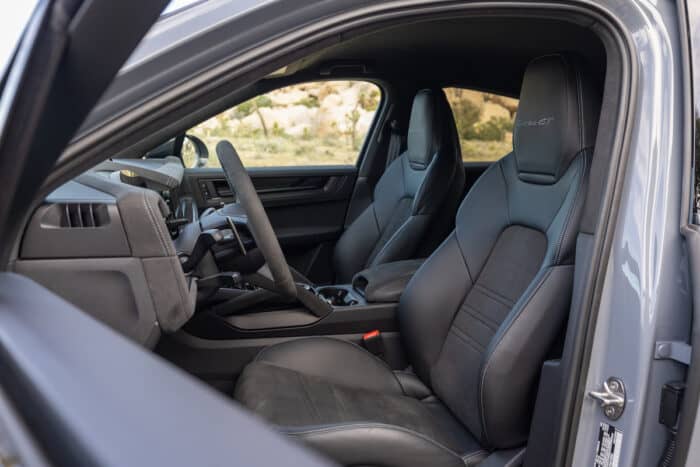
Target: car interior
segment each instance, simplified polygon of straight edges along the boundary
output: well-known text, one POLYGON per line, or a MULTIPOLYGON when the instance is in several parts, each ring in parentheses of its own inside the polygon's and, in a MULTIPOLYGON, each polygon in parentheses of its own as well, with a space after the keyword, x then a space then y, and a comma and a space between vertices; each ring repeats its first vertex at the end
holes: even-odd
MULTIPOLYGON (((356 31, 337 41, 298 51, 285 64, 210 102, 149 137, 151 150, 105 155, 105 161, 55 189, 28 219, 13 265, 14 271, 30 277, 100 321, 213 387, 284 433, 343 465, 518 465, 546 465, 546 455, 532 443, 547 444, 549 426, 541 422, 547 396, 540 390, 543 367, 562 358, 578 267, 588 260, 576 254, 581 222, 591 190, 603 183, 591 174, 607 67, 606 48, 589 24, 557 18, 482 15, 459 17, 419 17, 356 31), (369 83, 378 93, 368 112, 356 105, 337 119, 344 125, 332 145, 349 141, 350 163, 295 163, 255 165, 247 141, 269 151, 277 137, 296 144, 308 137, 308 128, 292 134, 269 122, 274 103, 292 94, 279 91, 328 83, 369 83), (257 125, 240 140, 222 137, 204 124, 219 115, 235 115, 239 125, 257 125), (478 95, 484 102, 471 127, 463 124, 472 108, 453 97, 478 95), (485 135, 492 122, 507 122, 494 130, 501 143, 464 143, 465 135, 485 135), (477 151, 489 147, 497 155, 480 157, 477 151)), ((338 84, 320 105, 318 93, 293 111, 320 111, 346 88, 338 84)))

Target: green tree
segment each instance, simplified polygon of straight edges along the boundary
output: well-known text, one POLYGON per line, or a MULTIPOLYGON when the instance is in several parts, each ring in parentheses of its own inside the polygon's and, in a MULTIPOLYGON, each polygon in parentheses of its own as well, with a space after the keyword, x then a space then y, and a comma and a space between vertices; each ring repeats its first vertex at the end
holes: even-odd
POLYGON ((274 122, 272 129, 272 134, 275 136, 279 137, 283 137, 287 136, 286 132, 285 132, 284 128, 280 127, 278 123, 274 122))
POLYGON ((485 99, 490 102, 494 103, 508 110, 511 119, 513 119, 517 111, 518 101, 519 100, 503 96, 492 94, 485 94, 485 99))
POLYGON ((318 108, 320 105, 319 99, 317 95, 313 94, 309 94, 295 103, 298 105, 302 105, 308 108, 318 108))
POLYGON ((475 126, 480 120, 482 112, 482 106, 475 103, 471 100, 467 98, 463 98, 453 103, 452 108, 458 133, 459 133, 460 137, 466 139, 472 139, 476 137, 476 131, 475 126))
POLYGON ((506 132, 512 132, 513 126, 513 121, 505 117, 491 117, 488 121, 474 126, 474 132, 473 139, 476 139, 486 141, 503 141, 505 138, 506 132))
POLYGON ((268 95, 261 95, 240 104, 234 108, 234 116, 240 120, 254 113, 255 113, 259 120, 265 137, 268 138, 269 134, 266 122, 260 108, 272 107, 272 101, 268 95))
POLYGON ((357 132, 357 125, 361 116, 361 115, 358 109, 359 101, 350 112, 346 113, 345 118, 348 129, 349 128, 348 132, 352 149, 357 149, 357 140, 356 136, 357 132))
POLYGON ((379 102, 379 93, 377 89, 371 89, 369 93, 364 92, 360 92, 358 96, 358 103, 361 108, 366 111, 374 111, 378 108, 379 102))

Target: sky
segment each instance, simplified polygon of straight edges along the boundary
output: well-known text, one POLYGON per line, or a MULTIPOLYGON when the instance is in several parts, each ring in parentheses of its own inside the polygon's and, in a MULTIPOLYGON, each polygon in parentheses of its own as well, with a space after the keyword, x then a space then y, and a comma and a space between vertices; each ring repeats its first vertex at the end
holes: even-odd
POLYGON ((169 4, 164 11, 164 13, 167 12, 175 10, 187 5, 195 2, 199 0, 171 0, 169 4))
POLYGON ((16 0, 4 5, 2 15, 0 15, 0 72, 4 70, 6 64, 14 51, 23 30, 36 4, 36 0, 16 0))
MULTIPOLYGON (((15 49, 23 31, 38 0, 14 0, 3 5, 2 14, 0 17, 0 76, 4 73, 5 67, 15 49)), ((198 0, 172 0, 165 10, 167 12, 177 9, 192 3, 198 0)))

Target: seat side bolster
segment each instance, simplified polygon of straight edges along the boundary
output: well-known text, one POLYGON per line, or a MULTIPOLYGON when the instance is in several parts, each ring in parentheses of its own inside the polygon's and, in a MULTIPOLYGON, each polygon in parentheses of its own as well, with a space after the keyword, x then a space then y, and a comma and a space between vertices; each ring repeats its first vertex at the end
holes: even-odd
POLYGON ((430 216, 424 215, 413 215, 404 221, 381 248, 379 252, 372 258, 368 266, 372 267, 383 264, 412 258, 416 249, 417 240, 430 226, 430 216))
POLYGON ((391 394, 403 394, 402 388, 390 367, 383 361, 356 344, 338 339, 319 336, 292 340, 268 347, 262 350, 255 359, 255 362, 264 363, 288 369, 306 375, 322 378, 329 383, 341 385, 347 387, 381 392, 391 394))
POLYGON ((516 304, 490 345, 483 363, 479 390, 480 412, 483 430, 483 440, 488 446, 499 449, 516 447, 525 442, 529 428, 531 405, 527 402, 534 391, 541 363, 544 359, 557 332, 563 326, 569 306, 574 269, 573 265, 562 265, 542 269, 527 291, 516 304))
POLYGON ((470 462, 478 458, 478 452, 482 452, 485 458, 486 452, 480 450, 468 453, 457 453, 433 439, 412 430, 392 425, 377 423, 347 423, 301 428, 281 428, 283 432, 293 437, 298 438, 311 447, 345 465, 375 465, 403 467, 424 466, 429 465, 437 467, 464 467, 466 458, 470 462))
POLYGON ((395 370, 394 374, 401 386, 405 395, 411 397, 418 399, 424 399, 429 397, 432 395, 432 391, 412 372, 399 370, 395 370))
POLYGON ((376 216, 374 201, 347 227, 336 243, 333 258, 333 265, 336 276, 336 281, 342 283, 347 282, 351 279, 353 274, 364 268, 373 249, 381 234, 376 216))
POLYGON ((578 234, 580 220, 589 181, 589 169, 592 150, 584 149, 575 159, 569 170, 574 173, 571 188, 568 193, 559 212, 548 229, 548 236, 554 240, 553 246, 546 260, 548 264, 573 264, 576 241, 578 234))
POLYGON ((455 163, 454 157, 448 157, 453 152, 449 146, 441 149, 426 170, 425 174, 415 194, 412 209, 413 214, 423 214, 432 215, 439 211, 449 191, 458 170, 464 170, 463 165, 455 163), (441 154, 445 152, 449 154, 441 154))

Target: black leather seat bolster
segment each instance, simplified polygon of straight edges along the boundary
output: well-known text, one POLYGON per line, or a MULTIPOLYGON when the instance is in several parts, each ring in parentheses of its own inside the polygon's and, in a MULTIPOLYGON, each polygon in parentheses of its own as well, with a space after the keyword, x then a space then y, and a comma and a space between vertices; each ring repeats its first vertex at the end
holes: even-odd
POLYGON ((371 260, 368 265, 370 267, 398 260, 404 260, 408 257, 412 256, 415 249, 416 239, 421 238, 429 228, 432 217, 427 214, 412 214, 396 229, 388 240, 372 255, 371 260), (406 251, 412 252, 407 256, 406 251))
POLYGON ((405 395, 418 399, 424 399, 429 397, 433 394, 430 389, 413 373, 408 371, 402 371, 398 370, 393 372, 398 380, 402 388, 405 395))
POLYGON ((536 386, 538 374, 537 370, 546 358, 549 346, 526 344, 540 339, 550 342, 565 322, 573 281, 574 265, 560 265, 547 268, 540 272, 515 308, 516 312, 508 316, 492 340, 485 357, 481 377, 481 385, 489 390, 479 391, 480 412, 489 416, 483 417, 483 433, 487 446, 505 446, 518 443, 513 441, 529 431, 530 421, 530 408, 528 404, 523 404, 523 395, 512 390, 519 387, 523 393, 532 392, 536 386), (513 358, 514 353, 518 354, 518 358, 513 358), (502 381, 509 381, 506 386, 502 381))
POLYGON ((435 465, 461 467, 473 465, 487 456, 487 452, 475 446, 474 450, 465 454, 460 454, 440 443, 415 431, 396 426, 377 423, 367 423, 360 422, 314 427, 305 427, 300 430, 283 430, 290 435, 299 438, 312 447, 345 465, 370 465, 416 467, 435 465))
POLYGON ((394 374, 385 362, 371 354, 359 346, 350 342, 326 337, 312 337, 293 340, 265 348, 259 353, 254 362, 265 363, 295 371, 308 376, 322 377, 328 383, 341 385, 347 387, 393 394, 403 394, 402 388, 394 374))

